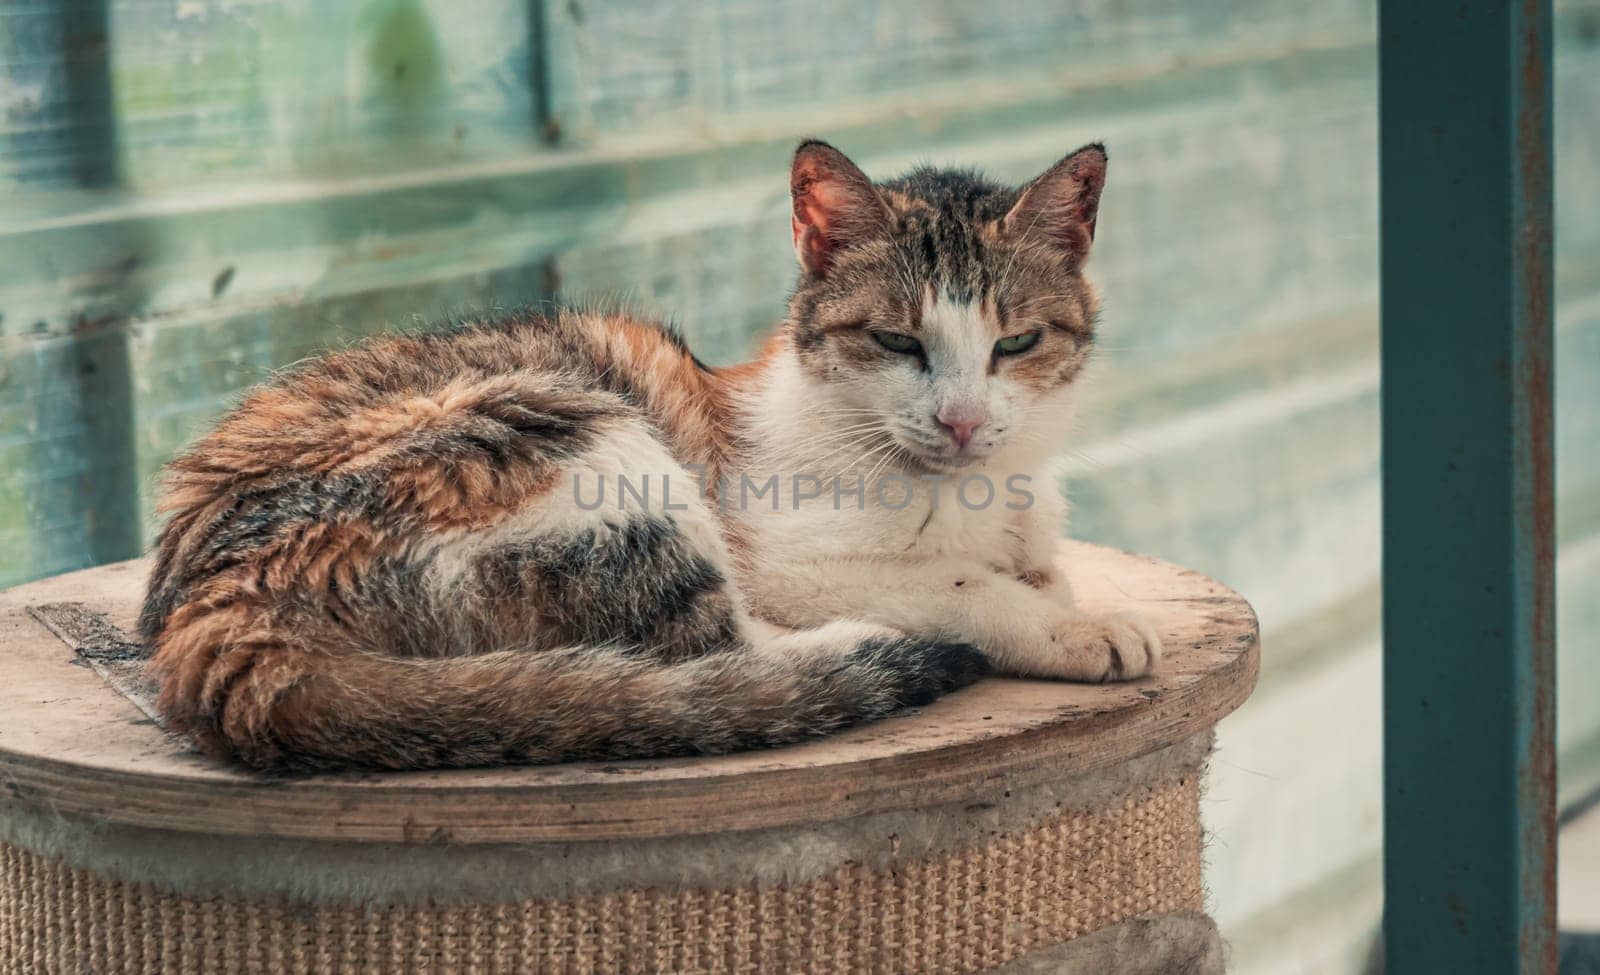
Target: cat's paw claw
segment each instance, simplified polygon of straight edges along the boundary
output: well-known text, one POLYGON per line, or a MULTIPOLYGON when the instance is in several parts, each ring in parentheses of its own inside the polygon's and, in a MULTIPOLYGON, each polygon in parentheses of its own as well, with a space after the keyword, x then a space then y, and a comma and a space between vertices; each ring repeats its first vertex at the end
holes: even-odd
POLYGON ((1104 653, 1106 666, 1100 680, 1106 682, 1129 680, 1145 676, 1154 671, 1161 657, 1162 647, 1159 635, 1142 618, 1129 614, 1116 614, 1096 618, 1095 645, 1104 653))

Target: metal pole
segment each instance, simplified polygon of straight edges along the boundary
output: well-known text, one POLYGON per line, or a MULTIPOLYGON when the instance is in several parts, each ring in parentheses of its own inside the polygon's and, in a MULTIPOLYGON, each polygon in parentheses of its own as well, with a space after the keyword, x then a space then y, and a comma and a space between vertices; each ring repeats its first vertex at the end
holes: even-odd
POLYGON ((1552 383, 1551 2, 1382 0, 1380 7, 1385 821, 1385 943, 1388 975, 1555 972, 1554 526, 1552 383))

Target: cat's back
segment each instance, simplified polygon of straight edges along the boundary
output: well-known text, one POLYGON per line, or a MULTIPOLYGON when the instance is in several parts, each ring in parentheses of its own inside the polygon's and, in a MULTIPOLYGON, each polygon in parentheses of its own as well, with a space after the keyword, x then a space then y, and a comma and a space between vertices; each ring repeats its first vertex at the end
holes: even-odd
POLYGON ((713 425, 704 416, 688 415, 678 400, 702 404, 706 397, 683 396, 681 372, 702 372, 676 338, 648 322, 622 316, 570 313, 525 315, 433 333, 385 337, 300 363, 253 392, 169 466, 160 508, 171 516, 161 536, 141 627, 152 640, 176 608, 202 589, 290 591, 323 584, 336 573, 357 579, 378 564, 393 564, 417 538, 485 528, 554 488, 564 466, 615 427, 659 413, 659 429, 690 434, 713 425))
POLYGON ((302 485, 306 480, 346 481, 399 470, 430 457, 451 460, 505 460, 515 434, 579 432, 555 417, 594 398, 584 384, 593 377, 579 350, 582 321, 529 317, 432 333, 383 337, 302 361, 256 389, 168 466, 161 509, 180 514, 225 492, 246 497, 275 485, 302 485))

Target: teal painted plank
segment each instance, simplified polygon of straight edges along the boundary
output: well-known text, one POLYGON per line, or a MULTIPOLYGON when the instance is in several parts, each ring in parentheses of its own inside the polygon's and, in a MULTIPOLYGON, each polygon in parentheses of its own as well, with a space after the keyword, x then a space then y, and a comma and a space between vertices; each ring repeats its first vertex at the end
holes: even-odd
MULTIPOLYGON (((730 229, 763 223, 762 237, 733 236, 770 249, 763 313, 749 306, 740 322, 766 321, 788 287, 791 264, 781 204, 793 134, 714 146, 694 137, 648 155, 571 152, 526 157, 514 165, 445 168, 394 180, 317 180, 262 187, 104 198, 78 212, 29 214, 25 205, 0 232, 0 333, 67 332, 87 297, 134 282, 141 300, 123 310, 134 317, 180 314, 212 302, 290 301, 297 294, 337 292, 438 263, 501 265, 569 251, 598 291, 633 288, 648 271, 624 267, 608 281, 581 252, 682 235, 713 222, 730 229)), ((1210 231, 1202 221, 1176 222, 1148 203, 1153 193, 1182 211, 1204 201, 1197 217, 1224 219, 1227 198, 1258 196, 1264 183, 1283 198, 1305 200, 1319 181, 1338 174, 1370 137, 1370 120, 1350 113, 1370 92, 1368 51, 1350 55, 1219 68, 1142 84, 1136 93, 1118 85, 1065 98, 1018 91, 1019 104, 953 106, 837 127, 831 134, 879 171, 891 172, 930 157, 983 164, 1005 178, 1024 179, 1073 145, 1102 134, 1118 137, 1124 226, 1151 235, 1149 246, 1129 232, 1129 260, 1151 269, 1141 286, 1122 289, 1127 302, 1143 302, 1152 282, 1172 281, 1172 230, 1183 230, 1199 254, 1210 231), (1162 165, 1176 137, 1205 165, 1179 174, 1162 165), (1315 141, 1302 152, 1282 153, 1270 127, 1287 124, 1315 141), (1251 146, 1252 159, 1234 151, 1239 143, 1251 146), (1205 186, 1229 179, 1225 193, 1205 186)), ((1324 304, 1370 284, 1357 225, 1363 190, 1351 199, 1297 205, 1298 212, 1333 222, 1296 236, 1287 217, 1272 225, 1279 240, 1260 250, 1307 252, 1324 304)), ((729 262, 746 263, 744 252, 704 246, 691 254, 714 276, 729 262)), ((1276 287, 1282 275, 1240 270, 1261 286, 1276 287)), ((689 319, 700 309, 678 306, 670 310, 689 319)), ((1207 300, 1241 288, 1202 291, 1207 300)))
POLYGON ((1264 626, 1285 626, 1372 586, 1378 562, 1377 370, 1366 362, 1335 375, 1314 374, 1260 391, 1246 392, 1148 424, 1126 428, 1107 438, 1073 437, 1068 441, 1072 533, 1077 537, 1153 553, 1227 580, 1249 594, 1264 626))
POLYGON ((119 177, 115 148, 118 134, 111 75, 110 16, 105 0, 77 0, 73 2, 19 4, 0 10, 0 194, 11 184, 26 187, 96 188, 113 184, 119 177))
POLYGON ((1384 508, 1385 952, 1391 974, 1555 972, 1555 607, 1552 358, 1551 37, 1549 0, 1481 0, 1444 6, 1387 0, 1380 6, 1384 508))
POLYGON ((43 575, 127 557, 138 552, 142 539, 132 452, 133 420, 129 399, 126 333, 111 329, 77 337, 37 342, 0 359, 0 539, 0 586, 43 575))
POLYGON ((0 82, 0 195, 20 196, 81 185, 72 175, 98 158, 59 136, 95 116, 114 121, 123 184, 154 189, 269 178, 391 173, 469 159, 481 161, 525 152, 539 143, 530 5, 492 0, 128 0, 116 3, 36 0, 0 8, 0 82), (110 81, 107 90, 90 100, 72 94, 97 72, 110 81))
POLYGON ((1002 78, 1034 75, 1039 87, 1058 89, 1171 64, 1181 54, 1191 62, 1262 57, 1262 52, 1371 39, 1372 6, 1352 0, 1293 5, 1275 0, 1149 0, 1115 5, 1022 0, 1001 4, 975 4, 961 0, 880 0, 870 5, 841 0, 798 4, 751 0, 546 0, 551 56, 552 111, 565 134, 583 139, 601 139, 694 126, 720 128, 759 116, 795 127, 859 112, 864 103, 938 90, 963 90, 975 94, 1002 78))
POLYGON ((536 263, 414 281, 410 284, 251 309, 215 310, 144 324, 133 332, 128 349, 135 381, 131 396, 132 409, 139 421, 135 455, 130 466, 138 488, 135 493, 147 538, 154 526, 153 493, 161 465, 237 400, 242 391, 267 379, 275 369, 302 358, 341 347, 365 337, 394 331, 432 328, 455 320, 545 303, 551 298, 553 280, 547 265, 536 263))

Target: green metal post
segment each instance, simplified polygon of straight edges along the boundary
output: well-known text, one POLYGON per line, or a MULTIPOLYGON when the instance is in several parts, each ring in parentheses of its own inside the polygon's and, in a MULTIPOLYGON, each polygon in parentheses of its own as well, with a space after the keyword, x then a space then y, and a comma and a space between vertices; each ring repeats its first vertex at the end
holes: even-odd
POLYGON ((1554 496, 1552 475, 1551 74, 1550 2, 1383 0, 1380 7, 1383 494, 1384 501, 1385 941, 1388 975, 1554 972, 1554 496))

